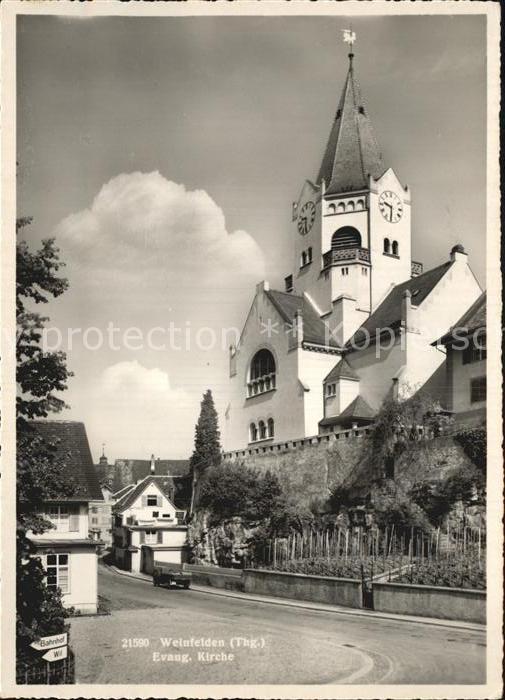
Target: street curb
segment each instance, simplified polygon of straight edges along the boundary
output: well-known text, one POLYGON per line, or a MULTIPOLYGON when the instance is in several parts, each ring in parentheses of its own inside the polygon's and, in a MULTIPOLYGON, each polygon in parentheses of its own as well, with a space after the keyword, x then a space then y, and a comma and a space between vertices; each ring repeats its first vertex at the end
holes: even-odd
MULTIPOLYGON (((482 633, 486 633, 486 626, 476 623, 468 623, 460 621, 393 614, 336 606, 327 606, 307 601, 301 601, 294 599, 283 599, 265 596, 255 596, 251 594, 227 591, 204 586, 192 585, 190 590, 197 592, 219 596, 227 597, 268 604, 300 608, 308 610, 361 617, 371 619, 382 619, 400 622, 412 623, 468 630, 482 633)), ((124 571, 104 563, 105 567, 115 573, 147 583, 153 584, 151 578, 143 575, 124 571)))

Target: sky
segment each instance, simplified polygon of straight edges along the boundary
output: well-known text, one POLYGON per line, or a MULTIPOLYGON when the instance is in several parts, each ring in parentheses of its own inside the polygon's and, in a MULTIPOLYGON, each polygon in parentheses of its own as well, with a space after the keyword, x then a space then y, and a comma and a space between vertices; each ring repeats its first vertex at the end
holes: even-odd
MULTIPOLYGON (((348 47, 341 40, 341 30, 350 26, 346 17, 122 17, 77 19, 51 16, 18 16, 17 95, 18 215, 34 217, 22 234, 35 247, 44 238, 55 236, 70 284, 68 291, 41 310, 50 317, 47 348, 60 342, 74 374, 64 397, 70 408, 58 417, 85 421, 94 459, 98 459, 104 442, 108 458, 189 458, 202 392, 212 389, 223 428, 228 374, 228 346, 242 326, 257 283, 266 278, 277 289, 291 269, 291 208, 305 180, 316 177, 347 70, 348 47)), ((356 35, 354 68, 385 160, 412 192, 412 256, 428 269, 447 260, 453 244, 463 243, 476 276, 485 287, 486 115, 485 18, 477 16, 387 16, 351 18, 356 35)))

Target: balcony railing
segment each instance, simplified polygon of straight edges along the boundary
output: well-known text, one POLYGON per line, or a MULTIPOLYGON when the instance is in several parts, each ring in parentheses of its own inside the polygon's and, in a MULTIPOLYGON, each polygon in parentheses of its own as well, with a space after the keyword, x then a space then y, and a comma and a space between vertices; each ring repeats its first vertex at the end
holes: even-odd
POLYGON ((413 261, 411 263, 411 276, 415 276, 419 275, 423 273, 423 264, 419 262, 413 261))
POLYGON ((276 377, 275 373, 271 373, 255 379, 248 382, 247 387, 247 394, 249 398, 266 392, 275 389, 276 383, 276 377))
POLYGON ((368 249, 359 247, 355 247, 351 248, 335 248, 323 254, 323 266, 324 268, 343 262, 351 262, 355 261, 370 262, 370 252, 368 249))

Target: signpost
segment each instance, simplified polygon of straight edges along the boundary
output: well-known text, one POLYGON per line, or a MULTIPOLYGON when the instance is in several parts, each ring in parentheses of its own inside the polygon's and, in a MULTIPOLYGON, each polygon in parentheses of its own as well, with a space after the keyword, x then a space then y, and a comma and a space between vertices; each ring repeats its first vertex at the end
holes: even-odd
POLYGON ((42 637, 38 640, 31 643, 31 647, 36 650, 46 652, 41 656, 47 663, 47 683, 50 683, 51 676, 50 665, 52 662, 67 659, 68 655, 68 633, 66 632, 60 634, 42 637))
POLYGON ((41 656, 45 660, 49 662, 66 659, 68 655, 68 646, 56 648, 51 649, 41 656))
POLYGON ((41 637, 38 641, 32 642, 30 646, 34 649, 38 651, 44 651, 58 647, 67 646, 68 642, 68 633, 64 633, 45 637, 41 637))

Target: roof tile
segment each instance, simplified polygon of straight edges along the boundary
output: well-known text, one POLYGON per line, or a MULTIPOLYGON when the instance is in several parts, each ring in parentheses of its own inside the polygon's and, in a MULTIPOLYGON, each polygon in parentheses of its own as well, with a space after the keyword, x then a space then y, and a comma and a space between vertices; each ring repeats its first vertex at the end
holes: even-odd
POLYGON ((63 479, 67 479, 69 484, 75 487, 72 495, 58 500, 78 501, 103 500, 100 484, 93 462, 84 424, 83 422, 67 421, 37 420, 29 423, 41 436, 45 442, 56 447, 56 456, 61 462, 63 466, 63 479))

